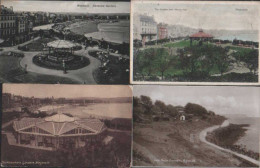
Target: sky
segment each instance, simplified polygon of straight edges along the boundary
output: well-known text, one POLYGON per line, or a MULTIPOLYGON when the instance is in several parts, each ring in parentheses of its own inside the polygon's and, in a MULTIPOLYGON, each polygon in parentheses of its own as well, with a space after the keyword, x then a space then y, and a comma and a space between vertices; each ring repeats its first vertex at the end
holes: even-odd
POLYGON ((10 93, 12 94, 19 95, 27 97, 32 97, 32 96, 40 98, 49 97, 59 98, 60 97, 70 98, 85 97, 98 97, 103 98, 124 97, 132 97, 132 91, 130 87, 126 85, 125 86, 121 85, 116 85, 112 86, 106 85, 56 85, 36 84, 4 84, 3 87, 3 93, 10 93))
POLYGON ((91 1, 87 2, 81 1, 35 1, 12 0, 2 0, 2 5, 6 6, 7 7, 13 6, 14 11, 30 11, 57 12, 69 12, 88 13, 130 13, 130 3, 128 2, 99 2, 91 1), (100 5, 104 5, 105 6, 100 6, 100 5))
POLYGON ((153 101, 157 100, 161 100, 167 104, 171 104, 175 106, 180 105, 184 106, 188 103, 195 103, 204 106, 207 110, 211 110, 221 115, 228 114, 243 114, 250 117, 260 117, 260 87, 255 87, 221 86, 170 86, 148 85, 134 85, 133 90, 133 95, 136 96, 145 95, 151 97, 153 101))
POLYGON ((218 4, 210 2, 206 4, 206 2, 160 2, 156 1, 152 3, 153 2, 144 2, 136 1, 133 5, 133 9, 134 13, 139 14, 147 14, 151 16, 153 15, 157 23, 161 22, 173 25, 181 25, 188 26, 193 28, 212 29, 240 30, 257 30, 259 26, 259 8, 260 2, 258 5, 252 4, 249 5, 241 2, 241 4, 235 3, 237 4, 228 4, 218 3, 218 4))

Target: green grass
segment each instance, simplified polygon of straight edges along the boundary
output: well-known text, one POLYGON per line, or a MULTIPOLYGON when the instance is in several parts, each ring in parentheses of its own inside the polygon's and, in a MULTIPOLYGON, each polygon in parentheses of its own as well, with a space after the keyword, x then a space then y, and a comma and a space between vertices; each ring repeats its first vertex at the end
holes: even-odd
MULTIPOLYGON (((164 47, 169 47, 172 48, 170 47, 180 48, 189 47, 190 45, 190 40, 182 40, 184 41, 175 42, 171 42, 164 44, 164 47)), ((193 41, 192 43, 193 45, 197 45, 198 43, 198 41, 193 41)))
POLYGON ((230 49, 243 53, 247 53, 254 50, 254 49, 249 48, 245 48, 241 47, 231 46, 230 49))

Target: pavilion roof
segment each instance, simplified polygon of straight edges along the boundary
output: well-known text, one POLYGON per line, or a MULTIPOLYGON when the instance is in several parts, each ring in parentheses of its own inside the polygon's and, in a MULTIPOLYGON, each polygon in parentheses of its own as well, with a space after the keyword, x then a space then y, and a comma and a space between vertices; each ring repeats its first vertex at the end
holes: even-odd
POLYGON ((190 35, 191 38, 213 38, 213 36, 209 34, 205 33, 201 30, 199 32, 194 34, 190 35))
POLYGON ((72 117, 67 116, 63 114, 57 114, 52 116, 44 118, 45 119, 39 118, 22 118, 22 119, 18 121, 14 121, 14 122, 13 126, 16 131, 27 132, 28 134, 28 129, 31 128, 36 127, 42 130, 47 134, 54 135, 61 135, 61 136, 74 129, 79 128, 85 129, 88 133, 93 134, 97 134, 103 131, 106 127, 104 123, 97 119, 79 119, 72 117))
POLYGON ((49 47, 56 48, 61 48, 59 49, 64 48, 68 48, 66 49, 71 48, 78 46, 76 44, 66 40, 57 40, 47 43, 48 48, 49 47))

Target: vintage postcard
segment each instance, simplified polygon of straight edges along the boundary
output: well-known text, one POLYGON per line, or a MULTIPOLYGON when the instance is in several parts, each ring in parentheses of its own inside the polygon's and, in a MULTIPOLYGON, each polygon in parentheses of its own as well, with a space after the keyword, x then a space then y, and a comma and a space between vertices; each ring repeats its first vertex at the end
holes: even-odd
POLYGON ((58 83, 71 84, 129 84, 129 69, 130 60, 129 56, 130 20, 130 2, 115 2, 75 1, 11 0, 1 0, 0 41, 0 82, 11 83, 39 83, 54 84, 58 83))
POLYGON ((260 93, 260 88, 253 86, 249 87, 235 86, 177 86, 143 85, 133 85, 133 149, 132 164, 134 167, 139 166, 145 167, 156 166, 161 167, 165 166, 180 167, 259 167, 260 163, 259 158, 259 149, 260 113, 259 109, 260 93))
POLYGON ((131 83, 136 84, 191 84, 238 85, 255 85, 259 84, 259 14, 260 2, 212 2, 164 1, 142 1, 134 0, 131 4, 131 71, 130 75, 131 83))
POLYGON ((118 86, 92 85, 57 85, 17 84, 3 84, 2 102, 3 108, 2 107, 1 153, 1 167, 60 167, 83 168, 94 167, 123 168, 130 167, 131 157, 132 123, 132 90, 130 86, 116 85, 118 86))

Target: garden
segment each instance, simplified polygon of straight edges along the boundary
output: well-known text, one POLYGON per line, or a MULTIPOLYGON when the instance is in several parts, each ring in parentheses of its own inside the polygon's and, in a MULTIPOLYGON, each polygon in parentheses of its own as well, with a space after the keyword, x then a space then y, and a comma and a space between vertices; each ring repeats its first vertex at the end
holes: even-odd
POLYGON ((199 46, 196 40, 191 47, 189 40, 183 40, 176 42, 169 42, 157 47, 139 48, 135 48, 134 53, 134 76, 135 80, 162 81, 199 81, 212 82, 210 81, 218 82, 222 81, 233 82, 258 82, 258 77, 257 73, 258 67, 258 49, 249 48, 234 46, 227 46, 215 45, 212 43, 205 43, 199 46), (241 68, 242 70, 238 73, 232 70, 241 68), (243 70, 247 68, 247 71, 243 70))
POLYGON ((22 83, 51 83, 49 84, 64 83, 74 84, 78 83, 78 82, 68 78, 55 76, 53 75, 45 75, 32 72, 28 72, 25 68, 20 67, 20 62, 23 57, 23 54, 15 52, 2 52, 0 56, 0 80, 3 84, 3 82, 22 83))
POLYGON ((39 54, 33 57, 33 63, 41 67, 47 68, 49 69, 62 70, 66 69, 67 70, 76 70, 84 67, 90 64, 90 60, 89 59, 85 57, 72 54, 69 55, 71 56, 63 57, 59 57, 55 55, 47 54, 39 54), (67 60, 63 62, 63 60, 67 60))
POLYGON ((89 55, 96 58, 100 60, 102 65, 95 71, 94 71, 93 75, 97 83, 102 84, 124 84, 129 83, 129 59, 121 58, 106 54, 96 50, 90 50, 89 53, 89 55))

